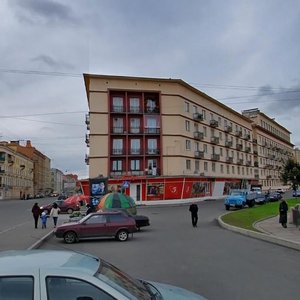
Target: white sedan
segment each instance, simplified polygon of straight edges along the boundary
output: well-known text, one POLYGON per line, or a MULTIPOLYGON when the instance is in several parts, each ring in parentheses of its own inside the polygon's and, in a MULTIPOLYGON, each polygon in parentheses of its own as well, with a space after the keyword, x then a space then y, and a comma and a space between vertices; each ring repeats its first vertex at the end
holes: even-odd
POLYGON ((192 299, 206 299, 201 296, 181 288, 165 284, 134 279, 120 270, 103 260, 90 254, 67 251, 43 250, 13 250, 0 252, 0 299, 3 300, 75 300, 137 300, 192 299))

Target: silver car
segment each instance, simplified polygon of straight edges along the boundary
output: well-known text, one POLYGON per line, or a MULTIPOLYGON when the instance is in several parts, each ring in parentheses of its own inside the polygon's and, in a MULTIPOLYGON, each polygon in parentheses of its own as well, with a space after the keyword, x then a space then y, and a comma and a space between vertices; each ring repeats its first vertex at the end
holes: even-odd
POLYGON ((0 300, 30 300, 113 300, 117 299, 124 300, 137 300, 192 299, 206 299, 201 296, 181 288, 165 284, 134 279, 120 270, 103 260, 90 254, 67 251, 43 250, 13 250, 0 252, 0 300))

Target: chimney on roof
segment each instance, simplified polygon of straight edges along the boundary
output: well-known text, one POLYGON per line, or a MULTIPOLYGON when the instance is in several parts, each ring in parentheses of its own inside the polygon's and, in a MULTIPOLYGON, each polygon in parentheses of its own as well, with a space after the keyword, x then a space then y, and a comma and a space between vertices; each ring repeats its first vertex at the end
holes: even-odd
POLYGON ((32 141, 28 140, 26 142, 26 147, 32 147, 31 142, 32 141))

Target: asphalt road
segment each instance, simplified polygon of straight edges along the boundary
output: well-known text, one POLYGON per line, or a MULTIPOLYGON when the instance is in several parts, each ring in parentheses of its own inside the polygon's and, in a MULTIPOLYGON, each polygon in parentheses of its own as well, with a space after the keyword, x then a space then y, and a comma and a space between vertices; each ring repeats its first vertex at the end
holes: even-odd
POLYGON ((81 242, 71 245, 66 245, 63 241, 53 237, 41 247, 45 249, 67 249, 92 253, 105 259, 135 277, 177 285, 192 290, 210 299, 241 299, 245 300, 262 299, 299 299, 300 266, 299 251, 293 250, 251 238, 220 228, 215 219, 219 215, 225 212, 222 201, 206 201, 199 203, 199 220, 197 229, 192 227, 190 217, 187 206, 165 207, 147 207, 138 209, 138 213, 146 215, 150 218, 151 226, 137 233, 127 242, 119 242, 111 239, 87 241, 81 242))

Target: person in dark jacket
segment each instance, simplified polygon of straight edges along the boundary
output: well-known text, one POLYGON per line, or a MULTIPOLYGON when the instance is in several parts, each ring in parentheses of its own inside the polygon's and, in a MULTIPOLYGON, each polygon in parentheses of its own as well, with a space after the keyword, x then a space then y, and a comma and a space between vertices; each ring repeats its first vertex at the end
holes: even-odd
POLYGON ((35 227, 36 229, 38 225, 38 221, 41 214, 41 210, 38 204, 39 203, 35 203, 32 208, 32 212, 34 220, 35 227))
POLYGON ((288 205, 284 199, 281 199, 279 207, 279 223, 281 223, 282 227, 287 228, 287 219, 288 205))
POLYGON ((194 202, 190 205, 189 210, 191 212, 191 216, 192 222, 193 227, 197 227, 198 217, 198 207, 196 203, 194 202))
POLYGON ((94 206, 93 206, 89 204, 86 205, 87 209, 86 214, 87 215, 91 213, 95 212, 95 210, 94 206))

